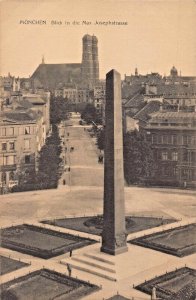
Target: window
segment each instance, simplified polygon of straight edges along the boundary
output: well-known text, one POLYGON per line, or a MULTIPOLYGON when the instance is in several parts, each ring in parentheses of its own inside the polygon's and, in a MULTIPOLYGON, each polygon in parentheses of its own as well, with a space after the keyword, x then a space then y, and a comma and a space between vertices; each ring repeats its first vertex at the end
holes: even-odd
POLYGON ((15 143, 14 142, 10 142, 9 145, 10 150, 14 150, 15 148, 15 143))
POLYGON ((169 152, 166 151, 162 152, 161 158, 163 159, 161 160, 168 160, 168 153, 169 152))
POLYGON ((177 161, 178 159, 178 152, 174 151, 176 152, 172 152, 172 159, 173 161, 177 161))
POLYGON ((187 136, 184 135, 183 138, 183 145, 186 145, 187 143, 187 136))
POLYGON ((172 136, 170 135, 168 135, 168 144, 171 144, 172 142, 172 136))
POLYGON ((6 136, 6 128, 2 128, 2 136, 6 136))
POLYGON ((163 135, 163 144, 166 144, 167 142, 167 135, 163 135))
POLYGON ((173 176, 177 176, 178 175, 178 171, 176 167, 174 167, 173 170, 173 176))
POLYGON ((25 140, 24 141, 24 148, 26 149, 30 149, 30 141, 31 140, 27 139, 25 140))
POLYGON ((191 154, 191 158, 190 158, 192 163, 194 163, 195 165, 196 161, 196 152, 193 152, 192 150, 191 154))
POLYGON ((28 126, 26 127, 25 128, 25 134, 30 134, 30 127, 28 126))
POLYGON ((173 144, 177 144, 177 136, 175 135, 173 135, 173 144))
POLYGON ((152 143, 155 144, 157 143, 157 135, 153 134, 152 137, 152 143))
POLYGON ((182 155, 183 161, 186 162, 188 161, 188 152, 186 151, 184 151, 182 155))
POLYGON ((162 136, 160 135, 158 135, 158 143, 161 144, 162 144, 162 136))
POLYGON ((2 143, 2 151, 6 151, 7 149, 7 143, 2 143))
POLYGON ((190 135, 186 138, 188 138, 188 144, 190 145, 192 140, 190 135))
POLYGON ((30 162, 30 155, 25 155, 25 164, 29 164, 30 162))

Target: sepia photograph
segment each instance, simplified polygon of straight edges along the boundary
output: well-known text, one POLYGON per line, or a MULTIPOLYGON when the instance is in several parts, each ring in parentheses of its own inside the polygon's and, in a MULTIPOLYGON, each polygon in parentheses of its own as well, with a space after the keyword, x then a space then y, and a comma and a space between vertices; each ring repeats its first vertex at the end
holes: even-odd
POLYGON ((196 300, 196 33, 196 0, 0 0, 0 300, 196 300))

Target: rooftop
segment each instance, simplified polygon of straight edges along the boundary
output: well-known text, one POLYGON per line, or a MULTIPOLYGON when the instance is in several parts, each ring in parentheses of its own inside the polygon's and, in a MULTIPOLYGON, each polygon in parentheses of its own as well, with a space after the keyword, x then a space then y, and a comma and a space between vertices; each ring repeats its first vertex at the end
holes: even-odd
POLYGON ((70 82, 70 77, 74 82, 78 82, 80 78, 81 74, 81 64, 79 63, 70 63, 68 64, 40 64, 35 71, 31 77, 31 79, 35 79, 39 81, 39 83, 44 85, 46 87, 47 85, 50 89, 56 87, 59 82, 70 82))
POLYGON ((152 101, 148 103, 134 116, 134 119, 137 119, 142 121, 146 121, 150 118, 149 114, 151 114, 151 113, 159 111, 161 103, 158 101, 152 101))
POLYGON ((9 112, 4 112, 0 114, 0 124, 3 124, 8 123, 6 124, 15 123, 34 123, 36 122, 36 118, 34 113, 31 114, 24 111, 13 111, 9 112))

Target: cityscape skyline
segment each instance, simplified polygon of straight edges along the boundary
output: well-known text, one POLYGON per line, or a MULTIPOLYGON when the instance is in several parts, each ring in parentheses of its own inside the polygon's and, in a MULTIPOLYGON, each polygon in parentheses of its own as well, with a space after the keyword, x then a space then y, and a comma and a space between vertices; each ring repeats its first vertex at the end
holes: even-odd
POLYGON ((195 69, 196 49, 196 38, 194 34, 194 26, 196 22, 196 3, 192 1, 175 0, 171 2, 165 1, 139 1, 117 1, 114 6, 112 1, 101 2, 85 0, 82 5, 76 0, 72 6, 69 1, 59 0, 57 5, 52 1, 20 2, 6 1, 1 3, 1 25, 2 29, 1 36, 1 68, 0 73, 5 76, 10 72, 13 76, 27 77, 31 75, 40 63, 43 55, 46 63, 70 63, 83 61, 81 55, 82 51, 81 38, 85 33, 97 35, 99 41, 100 77, 104 78, 109 69, 116 69, 122 74, 133 74, 136 66, 140 74, 155 72, 165 75, 169 75, 170 70, 173 65, 184 75, 196 75, 195 69), (20 20, 45 20, 47 25, 34 25, 20 24, 20 20), (127 25, 95 25, 95 21, 118 22, 127 22, 127 25), (51 25, 51 20, 63 23, 51 25), (71 25, 74 21, 80 22, 80 25, 71 25), (65 26, 65 21, 71 24, 65 26), (92 22, 91 26, 86 24, 92 22))

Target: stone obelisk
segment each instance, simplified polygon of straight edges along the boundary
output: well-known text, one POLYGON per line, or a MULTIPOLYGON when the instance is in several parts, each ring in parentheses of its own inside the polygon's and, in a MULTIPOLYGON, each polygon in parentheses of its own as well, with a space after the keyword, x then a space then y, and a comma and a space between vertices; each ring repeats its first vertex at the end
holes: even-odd
POLYGON ((125 218, 124 186, 123 150, 122 123, 122 111, 121 88, 121 78, 119 72, 112 70, 106 74, 106 95, 105 118, 105 138, 104 161, 104 215, 103 213, 104 223, 102 237, 102 244, 101 251, 112 255, 116 255, 124 252, 128 250, 126 243, 125 218))

